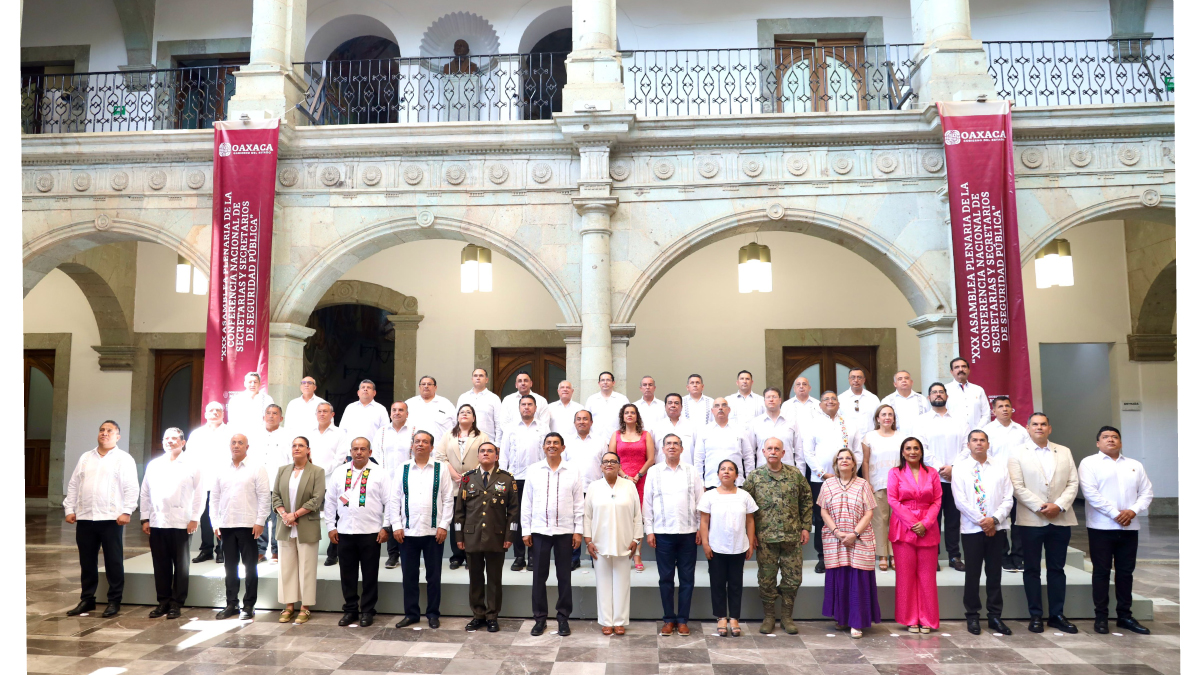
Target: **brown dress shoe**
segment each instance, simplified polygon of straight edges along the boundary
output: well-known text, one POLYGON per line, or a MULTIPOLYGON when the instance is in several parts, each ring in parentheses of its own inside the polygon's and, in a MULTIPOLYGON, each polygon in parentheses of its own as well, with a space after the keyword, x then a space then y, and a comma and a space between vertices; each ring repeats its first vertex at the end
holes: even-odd
POLYGON ((672 635, 675 629, 675 624, 671 622, 666 622, 663 626, 660 633, 661 636, 668 636, 672 635))
POLYGON ((612 635, 613 631, 613 627, 607 626, 602 626, 601 630, 603 635, 612 635))
POLYGON ((690 631, 687 624, 678 624, 677 629, 679 635, 684 636, 690 636, 690 631))
POLYGON ((625 627, 623 626, 617 626, 613 628, 613 630, 616 635, 625 635, 625 627))

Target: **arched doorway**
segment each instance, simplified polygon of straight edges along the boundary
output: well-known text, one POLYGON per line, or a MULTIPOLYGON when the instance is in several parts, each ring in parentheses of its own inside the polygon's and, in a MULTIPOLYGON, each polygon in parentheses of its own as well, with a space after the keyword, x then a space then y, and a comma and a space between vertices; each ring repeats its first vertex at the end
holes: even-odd
POLYGON ((316 331, 307 341, 304 351, 304 374, 313 376, 317 382, 317 394, 333 405, 337 423, 341 422, 341 414, 350 403, 356 401, 359 383, 365 379, 373 380, 376 388, 376 400, 387 407, 394 400, 395 356, 395 328, 388 319, 388 312, 380 308, 358 304, 339 304, 314 310, 306 326, 316 331))
POLYGON ((529 80, 526 85, 525 92, 526 96, 525 119, 550 119, 553 112, 562 112, 562 89, 567 79, 565 60, 572 48, 572 28, 563 28, 552 32, 539 40, 531 49, 527 58, 529 62, 527 70, 529 80))

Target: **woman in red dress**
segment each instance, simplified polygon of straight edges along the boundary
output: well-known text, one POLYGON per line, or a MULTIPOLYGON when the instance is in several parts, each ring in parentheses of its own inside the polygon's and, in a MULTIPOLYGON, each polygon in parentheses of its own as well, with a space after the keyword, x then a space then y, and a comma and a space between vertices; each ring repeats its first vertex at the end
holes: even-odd
MULTIPOLYGON (((627 402, 620 410, 620 426, 610 439, 609 450, 617 454, 621 461, 621 474, 635 482, 640 501, 643 497, 645 477, 655 460, 655 444, 652 435, 643 428, 643 423, 637 406, 627 402)), ((639 545, 634 557, 634 567, 639 573, 645 570, 641 557, 639 545)))

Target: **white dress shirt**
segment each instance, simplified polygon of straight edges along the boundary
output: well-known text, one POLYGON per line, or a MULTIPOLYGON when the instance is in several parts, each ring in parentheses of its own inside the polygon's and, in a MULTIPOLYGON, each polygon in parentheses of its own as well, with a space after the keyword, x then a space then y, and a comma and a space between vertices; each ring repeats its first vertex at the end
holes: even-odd
POLYGON ((1007 530, 1011 524, 1009 520, 1014 502, 1014 491, 1009 474, 1007 462, 998 461, 990 457, 981 464, 968 454, 953 464, 951 487, 956 505, 960 514, 960 533, 965 534, 982 532, 981 522, 986 518, 996 517, 998 530, 1007 530), (975 489, 976 479, 974 473, 977 466, 980 470, 979 483, 983 492, 982 505, 975 489))
POLYGON ((810 481, 817 483, 823 482, 823 474, 836 474, 834 460, 839 450, 849 448, 855 456, 858 466, 862 464, 861 430, 855 425, 854 421, 843 416, 840 411, 832 418, 821 410, 811 417, 803 443, 805 449, 804 458, 811 471, 810 481))
MULTIPOLYGON (((380 428, 390 424, 389 413, 383 405, 373 400, 369 404, 365 405, 356 400, 347 405, 339 422, 338 426, 346 436, 345 442, 347 447, 356 437, 363 437, 369 440, 375 438, 380 428)), ((410 418, 412 412, 410 403, 410 418)))
POLYGON ((739 468, 736 484, 741 485, 745 477, 754 467, 754 452, 742 439, 742 430, 737 428, 732 422, 723 427, 714 422, 701 429, 696 435, 694 455, 694 465, 701 473, 705 487, 714 487, 720 484, 718 473, 720 463, 727 459, 733 461, 739 468))
POLYGON ((794 396, 781 404, 781 413, 789 419, 794 421, 799 429, 802 433, 810 418, 820 413, 819 400, 811 396, 802 403, 794 396))
POLYGON ((583 535, 590 540, 597 550, 598 555, 607 557, 628 556, 630 544, 643 538, 643 521, 636 484, 619 476, 611 486, 603 477, 588 486, 584 507, 583 535))
POLYGON ((189 434, 185 450, 189 460, 201 472, 203 489, 207 492, 211 490, 216 475, 224 465, 230 461, 231 454, 230 441, 234 432, 230 426, 223 423, 214 428, 207 423, 195 429, 189 434))
MULTIPOLYGON (((519 405, 520 400, 523 395, 518 391, 504 397, 501 407, 500 415, 497 421, 497 435, 496 440, 498 444, 503 442, 503 435, 508 428, 521 420, 519 405)), ((534 419, 540 422, 548 429, 549 420, 548 413, 548 401, 542 396, 532 391, 528 394, 534 398, 536 404, 534 419)))
POLYGON ((317 428, 318 422, 316 415, 317 406, 327 401, 314 394, 307 402, 302 396, 292 399, 287 406, 284 417, 284 424, 293 435, 306 435, 307 432, 317 428))
MULTIPOLYGON (((924 446, 925 464, 937 470, 945 466, 953 466, 958 459, 969 455, 967 440, 969 429, 964 421, 950 413, 940 415, 935 410, 919 416, 911 434, 921 440, 924 446)), ((949 482, 943 477, 941 482, 949 482)))
POLYGON ((363 470, 356 469, 351 461, 335 469, 328 478, 324 511, 325 521, 331 528, 336 521, 338 534, 377 534, 381 528, 388 527, 387 507, 392 491, 388 471, 368 461, 363 470), (369 471, 366 478, 366 497, 360 501, 364 469, 369 471), (349 473, 350 489, 346 488, 347 473, 349 473))
POLYGON ((551 469, 547 461, 543 460, 529 467, 521 503, 521 536, 537 535, 583 534, 584 485, 580 474, 565 462, 560 462, 558 469, 551 469))
POLYGON ((702 394, 699 400, 693 399, 690 393, 683 396, 683 402, 681 418, 690 422, 696 429, 700 429, 715 421, 712 411, 714 400, 713 398, 702 394))
POLYGON ((664 417, 654 425, 650 429, 656 448, 656 464, 664 463, 666 459, 663 449, 664 438, 669 434, 673 434, 679 437, 682 444, 682 449, 680 461, 689 464, 694 464, 694 456, 696 429, 692 423, 685 419, 681 415, 677 422, 672 422, 669 417, 664 417))
POLYGON ((574 423, 575 415, 579 410, 584 410, 584 406, 572 400, 566 406, 560 400, 549 404, 546 410, 546 418, 549 430, 566 436, 575 431, 574 423))
POLYGON ((839 412, 856 421, 863 435, 874 428, 874 414, 880 403, 880 399, 864 387, 861 394, 854 394, 850 388, 838 395, 839 403, 839 412))
POLYGON ((459 396, 455 408, 456 412, 464 404, 470 404, 476 413, 476 426, 493 439, 497 438, 497 433, 501 420, 501 402, 499 397, 489 389, 485 389, 477 393, 472 388, 459 396))
POLYGON ((372 456, 383 466, 388 469, 390 474, 394 474, 394 469, 408 462, 411 458, 411 446, 416 429, 407 422, 397 431, 391 423, 379 430, 372 443, 372 456))
POLYGON ((264 525, 270 510, 271 494, 266 468, 260 464, 244 461, 236 465, 231 460, 217 475, 211 491, 210 520, 214 528, 247 528, 264 525))
POLYGON ((101 521, 116 520, 118 516, 132 514, 137 507, 139 494, 136 464, 128 453, 115 447, 102 456, 96 447, 80 457, 69 480, 63 504, 65 514, 75 514, 77 520, 101 521))
POLYGON ((520 420, 505 429, 501 446, 499 461, 501 468, 513 474, 516 480, 525 480, 527 469, 532 465, 544 459, 543 445, 548 429, 536 418, 528 424, 520 420))
POLYGON ((755 453, 756 467, 766 465, 766 459, 762 448, 769 438, 777 438, 783 442, 784 455, 782 459, 783 463, 798 467, 803 474, 806 466, 803 450, 802 438, 795 422, 779 413, 773 421, 768 413, 764 413, 753 420, 746 426, 744 434, 745 441, 755 453))
POLYGON ((151 528, 186 529, 190 521, 199 521, 203 513, 206 494, 202 489, 202 477, 197 468, 188 463, 183 453, 173 460, 168 453, 151 460, 147 466, 140 493, 141 520, 148 520, 151 528))
POLYGON ((932 411, 932 407, 925 396, 912 389, 908 397, 904 397, 897 390, 881 399, 881 404, 886 404, 892 407, 895 412, 897 431, 906 437, 912 435, 918 418, 923 414, 932 411))
POLYGON ((409 411, 408 423, 417 429, 427 431, 434 436, 434 444, 457 423, 456 410, 447 398, 435 395, 427 402, 418 395, 410 398, 406 401, 409 411))
POLYGON ((665 463, 653 465, 647 473, 643 491, 642 514, 645 534, 677 534, 694 533, 699 529, 700 519, 698 504, 705 490, 699 471, 692 465, 681 462, 674 469, 665 463))
POLYGON ((310 450, 310 461, 323 469, 326 473, 327 478, 334 469, 347 461, 349 443, 343 431, 331 422, 324 432, 314 429, 310 430, 305 436, 309 440, 310 450))
MULTIPOLYGON (((591 432, 602 438, 610 439, 620 426, 619 411, 624 405, 629 403, 629 399, 622 394, 614 391, 606 399, 600 391, 592 395, 587 399, 585 406, 593 415, 593 424, 591 432)), ((644 430, 647 425, 643 424, 644 430)))
POLYGON ((565 449, 562 456, 564 462, 570 464, 580 475, 585 487, 595 480, 603 477, 600 461, 602 455, 608 448, 608 443, 590 432, 587 438, 581 438, 576 431, 570 434, 564 434, 565 442, 565 449))
POLYGON ((257 394, 252 396, 248 391, 237 392, 231 396, 226 407, 227 411, 228 423, 236 432, 248 434, 263 426, 263 419, 266 407, 275 403, 265 389, 261 389, 257 394))
POLYGON ((275 481, 279 467, 293 462, 291 455, 291 443, 295 436, 291 435, 282 425, 274 431, 266 431, 265 426, 261 426, 249 435, 249 445, 247 453, 247 461, 257 462, 263 465, 267 471, 272 490, 275 488, 275 481))
POLYGON ((430 459, 424 467, 418 466, 415 459, 395 471, 392 478, 388 510, 388 520, 393 528, 403 528, 405 536, 435 536, 438 528, 449 532, 453 514, 455 483, 451 478, 447 464, 430 459), (406 466, 408 471, 407 487, 404 478, 404 473, 406 466), (437 477, 437 491, 435 496, 434 490, 435 476, 437 477), (436 498, 436 517, 434 512, 436 498))
POLYGON ((1010 454, 1031 441, 1026 428, 1012 421, 1006 426, 998 420, 991 420, 981 429, 988 435, 989 445, 989 456, 996 457, 1006 463, 1010 454))
POLYGON ((646 402, 643 397, 639 397, 634 402, 637 407, 642 418, 644 428, 649 429, 663 419, 667 418, 665 406, 661 399, 654 398, 650 402, 646 402))
POLYGON ((980 429, 987 424, 991 417, 988 397, 982 387, 972 383, 961 384, 956 381, 951 381, 945 385, 948 397, 947 406, 951 413, 967 424, 969 430, 980 429))
POLYGON ((759 416, 766 413, 765 400, 762 396, 751 391, 749 395, 743 396, 738 391, 724 398, 731 407, 730 418, 730 423, 745 428, 759 416))
POLYGON ((1136 515, 1128 526, 1122 527, 1115 519, 1120 511, 1128 509, 1140 514, 1147 511, 1153 498, 1151 483, 1141 463, 1123 455, 1114 460, 1102 452, 1098 452, 1081 460, 1078 468, 1080 489, 1085 499, 1086 526, 1093 529, 1114 530, 1139 530, 1139 522, 1136 515))

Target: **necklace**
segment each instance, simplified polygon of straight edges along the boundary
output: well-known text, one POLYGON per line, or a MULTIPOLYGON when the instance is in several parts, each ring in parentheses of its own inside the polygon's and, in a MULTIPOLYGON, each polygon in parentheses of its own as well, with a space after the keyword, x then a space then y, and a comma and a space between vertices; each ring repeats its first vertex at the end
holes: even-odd
POLYGON ((839 484, 843 490, 846 490, 853 481, 854 480, 853 476, 850 481, 843 483, 840 474, 837 478, 839 484))

